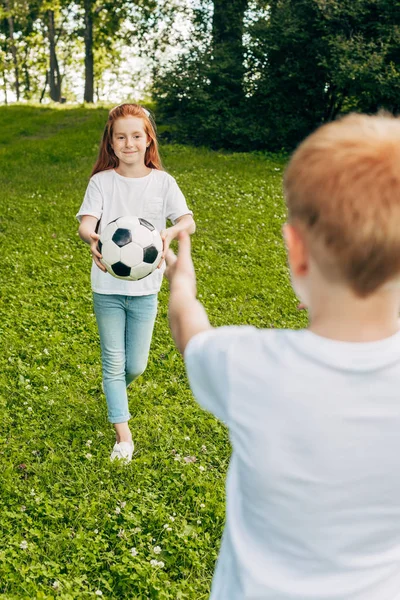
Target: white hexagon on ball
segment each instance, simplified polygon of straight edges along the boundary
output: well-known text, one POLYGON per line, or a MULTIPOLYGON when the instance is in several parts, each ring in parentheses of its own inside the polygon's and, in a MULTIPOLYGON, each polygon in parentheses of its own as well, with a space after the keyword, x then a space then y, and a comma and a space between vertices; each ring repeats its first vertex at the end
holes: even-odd
POLYGON ((121 249, 110 239, 103 244, 101 251, 102 256, 103 256, 105 261, 110 265, 120 261, 121 249))
POLYGON ((134 229, 141 226, 138 217, 134 216, 127 216, 125 217, 121 217, 117 219, 116 223, 118 228, 131 230, 132 232, 132 237, 134 237, 134 229))
POLYGON ((163 242, 159 233, 157 230, 155 230, 151 232, 152 236, 152 241, 151 243, 156 247, 159 252, 161 252, 163 248, 163 242))
POLYGON ((141 225, 132 232, 132 236, 135 242, 142 246, 144 248, 152 244, 153 242, 153 232, 141 225))
POLYGON ((130 242, 130 243, 126 245, 120 249, 121 262, 130 267, 134 267, 139 264, 143 261, 143 251, 142 247, 138 245, 134 242, 130 242))
POLYGON ((141 263, 132 268, 131 272, 131 276, 136 280, 141 279, 149 275, 154 269, 153 270, 153 265, 148 263, 141 263))

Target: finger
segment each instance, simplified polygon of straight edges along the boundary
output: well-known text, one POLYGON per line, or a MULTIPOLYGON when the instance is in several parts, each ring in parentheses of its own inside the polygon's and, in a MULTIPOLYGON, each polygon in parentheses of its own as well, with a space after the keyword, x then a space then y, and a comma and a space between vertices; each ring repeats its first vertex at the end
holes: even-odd
POLYGON ((94 240, 96 240, 96 241, 100 239, 100 235, 97 234, 93 232, 92 234, 91 232, 89 237, 94 240))
POLYGON ((164 258, 168 267, 172 266, 173 265, 177 262, 177 258, 173 251, 170 249, 167 251, 164 258))
POLYGON ((102 258, 102 255, 98 250, 96 246, 95 246, 91 248, 91 251, 94 256, 98 258, 102 258))

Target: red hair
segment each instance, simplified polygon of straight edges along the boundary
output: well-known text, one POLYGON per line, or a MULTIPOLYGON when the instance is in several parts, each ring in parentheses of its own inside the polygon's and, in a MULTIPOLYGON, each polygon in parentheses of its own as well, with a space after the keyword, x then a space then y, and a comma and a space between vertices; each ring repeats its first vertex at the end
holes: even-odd
POLYGON ((144 123, 144 129, 150 141, 145 154, 145 164, 147 167, 159 170, 163 170, 158 148, 155 124, 149 112, 141 106, 137 104, 124 103, 110 110, 100 146, 98 157, 92 171, 91 176, 101 171, 117 168, 120 163, 113 150, 112 145, 113 128, 116 120, 120 118, 131 116, 141 118, 144 123))

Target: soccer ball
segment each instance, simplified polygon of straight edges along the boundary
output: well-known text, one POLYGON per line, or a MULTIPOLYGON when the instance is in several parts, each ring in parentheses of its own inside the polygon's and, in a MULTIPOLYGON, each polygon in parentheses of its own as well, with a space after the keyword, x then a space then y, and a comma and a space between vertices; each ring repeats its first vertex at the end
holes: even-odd
POLYGON ((160 263, 162 254, 163 244, 160 234, 154 226, 145 219, 134 216, 126 216, 117 218, 109 223, 101 234, 98 244, 99 251, 102 255, 100 261, 111 275, 120 279, 129 280, 140 280, 152 273, 160 263))

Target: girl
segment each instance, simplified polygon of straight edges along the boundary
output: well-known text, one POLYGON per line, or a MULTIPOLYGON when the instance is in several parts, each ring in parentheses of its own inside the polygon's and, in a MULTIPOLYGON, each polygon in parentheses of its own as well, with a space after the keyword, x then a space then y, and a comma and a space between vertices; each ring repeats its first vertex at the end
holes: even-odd
POLYGON ((121 104, 110 111, 97 159, 77 218, 80 222, 79 235, 90 247, 93 261, 91 275, 95 312, 99 331, 102 357, 103 388, 107 401, 109 421, 115 426, 116 440, 110 458, 131 461, 134 446, 128 422, 130 418, 126 387, 146 369, 157 306, 157 295, 160 288, 165 267, 164 260, 156 271, 140 281, 119 280, 108 274, 99 260, 101 256, 97 246, 101 231, 109 222, 120 216, 131 215, 143 217, 154 224, 161 233, 163 241, 163 260, 171 242, 182 230, 192 234, 195 230, 195 224, 184 197, 175 180, 162 169, 154 125, 148 111, 137 104, 121 104), (167 218, 174 224, 165 229, 167 218))

